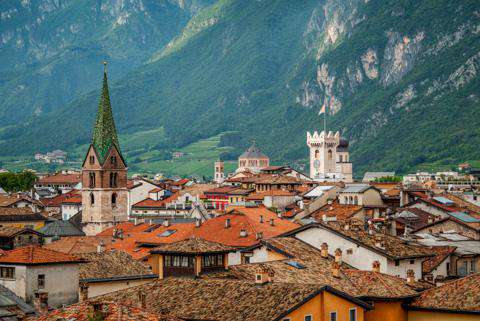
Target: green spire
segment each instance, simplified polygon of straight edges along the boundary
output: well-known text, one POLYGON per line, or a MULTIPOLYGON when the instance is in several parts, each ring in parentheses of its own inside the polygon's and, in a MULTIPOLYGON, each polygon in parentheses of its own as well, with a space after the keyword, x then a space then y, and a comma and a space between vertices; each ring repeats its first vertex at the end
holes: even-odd
POLYGON ((101 163, 103 163, 111 146, 115 145, 120 153, 120 149, 110 101, 106 67, 107 62, 104 62, 104 72, 102 92, 99 102, 97 114, 92 136, 92 143, 100 160, 101 163))

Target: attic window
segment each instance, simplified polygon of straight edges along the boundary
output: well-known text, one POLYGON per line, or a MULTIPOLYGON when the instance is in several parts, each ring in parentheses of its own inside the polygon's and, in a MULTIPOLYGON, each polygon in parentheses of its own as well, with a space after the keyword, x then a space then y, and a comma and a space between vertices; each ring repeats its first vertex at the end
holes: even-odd
POLYGON ((175 230, 174 230, 171 229, 167 230, 158 235, 158 237, 168 237, 175 233, 177 231, 175 230))
POLYGON ((294 261, 287 261, 286 264, 287 264, 298 269, 305 269, 306 267, 302 264, 298 262, 294 261))
POLYGON ((89 158, 89 161, 92 166, 95 162, 95 156, 91 155, 89 158))
POLYGON ((111 156, 110 160, 111 158, 111 164, 116 164, 117 163, 117 159, 116 156, 111 156))

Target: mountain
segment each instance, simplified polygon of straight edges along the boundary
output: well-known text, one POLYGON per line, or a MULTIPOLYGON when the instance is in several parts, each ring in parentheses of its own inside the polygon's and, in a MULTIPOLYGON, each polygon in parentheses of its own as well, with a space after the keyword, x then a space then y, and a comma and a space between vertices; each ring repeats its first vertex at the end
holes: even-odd
MULTIPOLYGON (((358 176, 364 169, 408 171, 429 163, 452 165, 460 161, 478 159, 480 112, 478 71, 480 60, 480 5, 479 1, 415 0, 304 0, 300 2, 286 0, 265 1, 219 0, 192 13, 189 21, 169 40, 149 49, 149 58, 138 59, 125 74, 118 72, 110 92, 118 129, 127 137, 161 128, 162 136, 154 142, 139 141, 127 148, 126 153, 178 148, 221 134, 220 144, 233 148, 227 157, 235 157, 253 138, 277 162, 300 164, 306 160, 305 130, 322 129, 322 116, 317 115, 322 103, 328 107, 327 128, 340 130, 351 142, 351 156, 358 176)), ((96 90, 80 95, 66 105, 28 117, 28 112, 17 113, 22 120, 0 133, 0 155, 22 154, 59 148, 73 149, 88 142, 98 97, 101 73, 97 61, 90 67, 97 73, 96 90)), ((116 48, 111 51, 120 55, 122 49, 116 48)), ((30 93, 27 98, 35 99, 36 93, 30 93)), ((118 43, 110 39, 105 42, 111 45, 118 43)), ((72 73, 71 78, 82 77, 72 73)))

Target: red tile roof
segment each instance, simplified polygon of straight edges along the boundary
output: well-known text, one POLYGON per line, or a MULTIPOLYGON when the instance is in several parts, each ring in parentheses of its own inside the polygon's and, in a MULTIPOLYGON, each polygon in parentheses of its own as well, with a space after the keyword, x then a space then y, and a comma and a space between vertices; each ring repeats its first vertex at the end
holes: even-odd
POLYGON ((38 180, 36 184, 46 185, 51 184, 65 184, 63 185, 78 184, 81 180, 81 174, 55 174, 53 175, 47 176, 38 180))
POLYGON ((6 252, 5 255, 0 256, 0 263, 7 264, 30 265, 52 264, 71 263, 78 263, 83 261, 80 258, 67 254, 32 245, 33 246, 28 246, 19 248, 6 252))
POLYGON ((148 198, 141 201, 133 205, 132 207, 145 208, 157 208, 164 207, 169 203, 177 199, 179 195, 178 193, 175 193, 171 195, 164 199, 155 200, 148 198))
POLYGON ((81 192, 78 190, 74 189, 66 193, 58 195, 52 198, 45 198, 40 200, 41 203, 46 207, 59 207, 63 202, 65 200, 71 197, 77 196, 81 196, 81 192))
POLYGON ((449 246, 436 246, 431 248, 433 253, 436 255, 433 257, 428 258, 426 261, 422 262, 422 272, 425 273, 429 273, 438 266, 450 255, 455 252, 456 248, 457 247, 449 246))
POLYGON ((331 204, 327 204, 312 213, 311 212, 311 217, 315 218, 317 221, 321 221, 324 214, 328 217, 335 217, 340 220, 349 219, 362 210, 362 206, 358 205, 344 204, 339 204, 337 199, 331 204))
POLYGON ((82 203, 82 196, 80 195, 76 195, 71 197, 70 197, 62 201, 62 204, 74 204, 81 205, 82 203))

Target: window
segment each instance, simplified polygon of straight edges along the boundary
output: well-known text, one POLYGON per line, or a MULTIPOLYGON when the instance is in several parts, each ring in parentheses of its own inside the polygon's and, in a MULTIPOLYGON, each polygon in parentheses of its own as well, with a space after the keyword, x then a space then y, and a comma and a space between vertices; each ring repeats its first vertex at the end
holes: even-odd
POLYGON ((13 267, 0 267, 0 278, 7 279, 14 279, 15 277, 15 268, 13 267))
POLYGON ((174 255, 165 255, 164 260, 164 266, 167 267, 193 267, 193 257, 174 255))
POLYGON ((318 159, 319 157, 319 150, 315 150, 315 159, 318 159))
POLYGON ((400 264, 399 260, 395 260, 395 266, 399 266, 400 264))
POLYGON ((117 197, 116 193, 112 193, 111 197, 111 201, 112 207, 115 207, 116 205, 117 197))
POLYGON ((95 202, 94 195, 93 193, 90 193, 90 205, 92 205, 93 206, 95 202))
POLYGON ((45 275, 43 274, 39 274, 37 279, 38 283, 38 289, 44 289, 45 287, 45 275))
POLYGON ((337 321, 337 312, 330 312, 330 321, 337 321))
POLYGON ((410 264, 414 264, 416 262, 414 260, 410 260, 410 264))
POLYGON ((117 180, 118 174, 116 173, 110 173, 110 187, 117 187, 117 180))
POLYGON ((115 165, 117 163, 117 159, 116 156, 112 156, 110 157, 111 163, 111 164, 115 165))
POLYGON ((333 159, 333 153, 331 149, 330 150, 329 149, 327 153, 329 155, 327 156, 329 160, 333 159))
POLYGON ((89 157, 89 161, 92 166, 95 162, 95 158, 93 155, 89 157))
POLYGON ((223 254, 214 254, 212 255, 206 255, 202 257, 202 266, 205 267, 223 267, 223 254))
POLYGON ((90 188, 94 188, 95 186, 95 174, 94 172, 90 172, 89 175, 89 186, 90 188))
POLYGON ((351 308, 349 311, 349 321, 355 321, 357 320, 356 316, 357 316, 356 312, 356 308, 351 308))
POLYGON ((347 249, 346 253, 350 255, 353 254, 353 250, 354 249, 350 248, 348 249, 347 249))
POLYGON ((307 315, 306 317, 305 315, 304 321, 313 321, 313 316, 311 315, 307 315))

